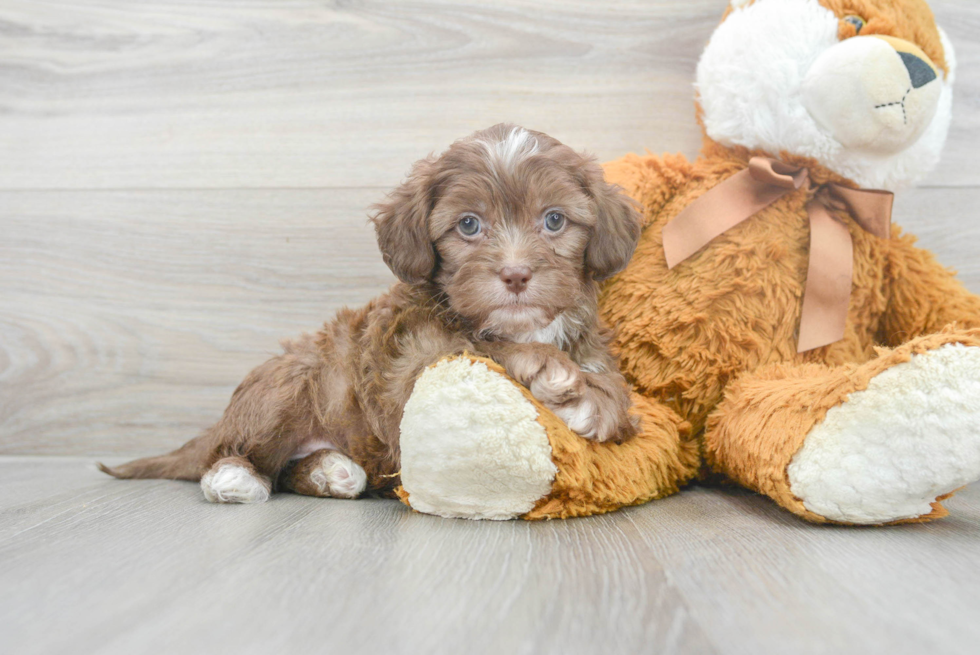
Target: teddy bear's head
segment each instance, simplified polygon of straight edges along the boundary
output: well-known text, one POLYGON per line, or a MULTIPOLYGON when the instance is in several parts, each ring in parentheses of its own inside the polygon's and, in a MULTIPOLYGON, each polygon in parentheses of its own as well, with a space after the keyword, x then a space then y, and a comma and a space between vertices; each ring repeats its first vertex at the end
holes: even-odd
POLYGON ((954 50, 924 0, 730 0, 730 7, 702 55, 697 72, 697 90, 701 117, 707 137, 724 145, 763 150, 777 157, 782 152, 813 159, 835 173, 866 187, 894 189, 915 181, 936 166, 950 123, 955 62, 954 50))

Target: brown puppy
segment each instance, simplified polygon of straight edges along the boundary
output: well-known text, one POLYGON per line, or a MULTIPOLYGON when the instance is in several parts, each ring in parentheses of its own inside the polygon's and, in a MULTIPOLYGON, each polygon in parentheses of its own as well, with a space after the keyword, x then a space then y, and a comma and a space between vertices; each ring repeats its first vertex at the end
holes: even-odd
POLYGON ((639 217, 631 201, 605 182, 599 164, 546 135, 510 125, 497 125, 454 143, 444 154, 417 162, 407 180, 377 207, 373 221, 385 261, 402 282, 358 311, 345 309, 321 331, 284 344, 285 352, 253 370, 235 392, 220 422, 169 455, 139 460, 103 471, 120 478, 200 479, 206 498, 216 503, 265 501, 275 486, 314 496, 355 497, 367 490, 386 493, 399 483, 399 420, 419 372, 442 357, 466 351, 492 357, 582 436, 598 440, 623 440, 635 434, 627 388, 608 349, 609 335, 597 319, 597 282, 626 266, 639 237, 639 217))

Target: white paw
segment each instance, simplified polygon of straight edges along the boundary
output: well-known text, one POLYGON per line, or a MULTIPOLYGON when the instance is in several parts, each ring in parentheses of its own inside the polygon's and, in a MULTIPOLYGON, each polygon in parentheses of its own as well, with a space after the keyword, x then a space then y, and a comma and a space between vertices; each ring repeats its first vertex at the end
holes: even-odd
POLYGON ((338 498, 355 498, 365 491, 367 479, 364 469, 347 456, 337 451, 331 451, 321 457, 319 466, 310 473, 310 479, 322 494, 338 498))
POLYGON ((581 371, 576 367, 553 361, 548 363, 531 382, 529 389, 534 397, 548 405, 565 403, 581 395, 584 390, 584 378, 581 371))
POLYGON ((580 436, 591 439, 598 437, 598 430, 597 409, 594 403, 587 399, 583 399, 558 407, 553 410, 556 415, 563 420, 568 427, 580 436))
POLYGON ((228 464, 219 467, 217 471, 208 471, 201 480, 201 487, 205 497, 209 502, 218 503, 252 503, 265 502, 270 496, 270 487, 246 468, 232 464, 228 464))
POLYGON ((888 369, 872 379, 866 390, 851 394, 845 403, 829 410, 823 422, 814 427, 787 469, 792 491, 810 511, 829 519, 862 524, 877 524, 929 514, 934 500, 980 478, 980 348, 951 344, 913 357, 910 361, 888 369))

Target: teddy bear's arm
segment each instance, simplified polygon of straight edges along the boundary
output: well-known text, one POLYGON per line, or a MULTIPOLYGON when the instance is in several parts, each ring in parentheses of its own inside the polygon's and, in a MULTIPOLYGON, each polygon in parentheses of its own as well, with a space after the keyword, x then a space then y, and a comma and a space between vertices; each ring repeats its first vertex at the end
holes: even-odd
POLYGON ((619 159, 603 164, 606 181, 619 186, 632 198, 641 205, 643 228, 652 223, 663 208, 691 178, 693 166, 683 155, 665 155, 661 158, 651 155, 629 154, 619 159))
POLYGON ((955 323, 961 328, 980 327, 980 296, 970 293, 955 276, 955 272, 942 266, 930 251, 914 247, 915 237, 896 233, 891 240, 888 274, 889 292, 889 301, 879 334, 879 341, 891 346, 897 346, 913 338, 938 332, 948 325, 955 323))

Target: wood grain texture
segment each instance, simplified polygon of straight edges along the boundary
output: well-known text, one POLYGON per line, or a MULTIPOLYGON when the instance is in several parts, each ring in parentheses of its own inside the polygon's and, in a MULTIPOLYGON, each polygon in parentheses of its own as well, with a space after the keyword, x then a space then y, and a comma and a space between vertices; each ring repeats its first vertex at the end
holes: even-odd
POLYGON ((100 475, 86 460, 0 457, 0 617, 5 653, 370 652, 399 653, 681 653, 698 654, 823 653, 974 654, 980 633, 974 614, 980 598, 980 486, 969 487, 949 503, 954 516, 939 523, 895 528, 843 529, 806 525, 765 499, 740 490, 695 488, 656 503, 599 517, 542 523, 447 520, 413 513, 395 501, 318 499, 282 494, 259 506, 216 506, 205 503, 196 484, 159 481, 115 481, 100 475))
MULTIPOLYGON (((381 262, 365 219, 368 208, 399 180, 411 161, 476 128, 500 120, 524 121, 609 158, 640 149, 695 151, 699 138, 691 107, 694 64, 725 3, 721 0, 598 3, 427 3, 205 2, 100 0, 71 3, 11 0, 0 4, 0 307, 0 454, 144 454, 176 446, 215 420, 246 371, 277 351, 277 340, 316 328, 344 304, 359 305, 394 280, 381 262)), ((895 217, 960 274, 971 289, 980 291, 980 273, 975 255, 977 187, 922 188, 899 198, 895 217)), ((970 38, 980 23, 980 9, 974 2, 948 0, 933 5, 959 47, 959 94, 949 150, 934 185, 974 184, 980 133, 980 45, 970 38)))
MULTIPOLYGON (((954 516, 935 524, 883 529, 822 528, 804 524, 763 498, 735 489, 693 489, 649 505, 589 519, 537 524, 452 521, 414 514, 396 502, 320 500, 280 494, 262 506, 218 507, 204 503, 196 484, 111 481, 93 467, 94 456, 131 456, 175 447, 217 418, 244 373, 277 350, 278 339, 316 328, 342 306, 361 304, 394 281, 378 254, 365 214, 417 159, 480 127, 506 120, 529 125, 608 159, 633 151, 696 153, 701 138, 693 116, 693 68, 727 0, 321 2, 313 0, 6 0, 0 4, 0 592, 0 653, 322 652, 447 653, 975 653, 980 633, 975 617, 980 601, 980 485, 971 486, 948 503, 954 516)), ((931 1, 957 48, 960 66, 950 142, 942 164, 924 187, 899 197, 894 217, 980 293, 976 211, 980 201, 980 5, 973 0, 931 1)))
MULTIPOLYGON (((278 351, 278 340, 316 329, 343 305, 355 306, 384 291, 394 279, 381 260, 366 217, 369 205, 384 196, 383 189, 333 190, 213 190, 0 192, 0 220, 5 232, 0 244, 0 454, 149 454, 177 446, 219 418, 234 388, 250 369, 278 351)), ((955 268, 970 289, 980 293, 980 262, 976 257, 975 226, 960 226, 975 213, 977 191, 958 189, 917 189, 898 197, 895 220, 914 233, 947 265, 955 268)))
MULTIPOLYGON (((726 0, 508 1, 490 3, 468 0, 345 2, 246 0, 240 2, 157 0, 134 3, 123 0, 6 0, 0 7, 0 188, 187 188, 391 186, 399 180, 412 161, 476 129, 506 120, 541 129, 576 147, 593 150, 606 160, 630 151, 695 153, 701 140, 693 115, 693 79, 696 60, 726 6, 726 0)), ((980 185, 976 157, 980 112, 980 8, 974 0, 933 0, 932 4, 958 50, 960 68, 949 149, 930 185, 980 185)))
POLYGON ((316 329, 344 304, 358 305, 386 289, 394 279, 382 261, 366 217, 367 205, 383 196, 380 191, 250 191, 82 192, 0 193, 5 234, 0 252, 0 452, 52 454, 138 452, 179 444, 219 417, 231 393, 250 368, 279 351, 278 340, 316 329))

